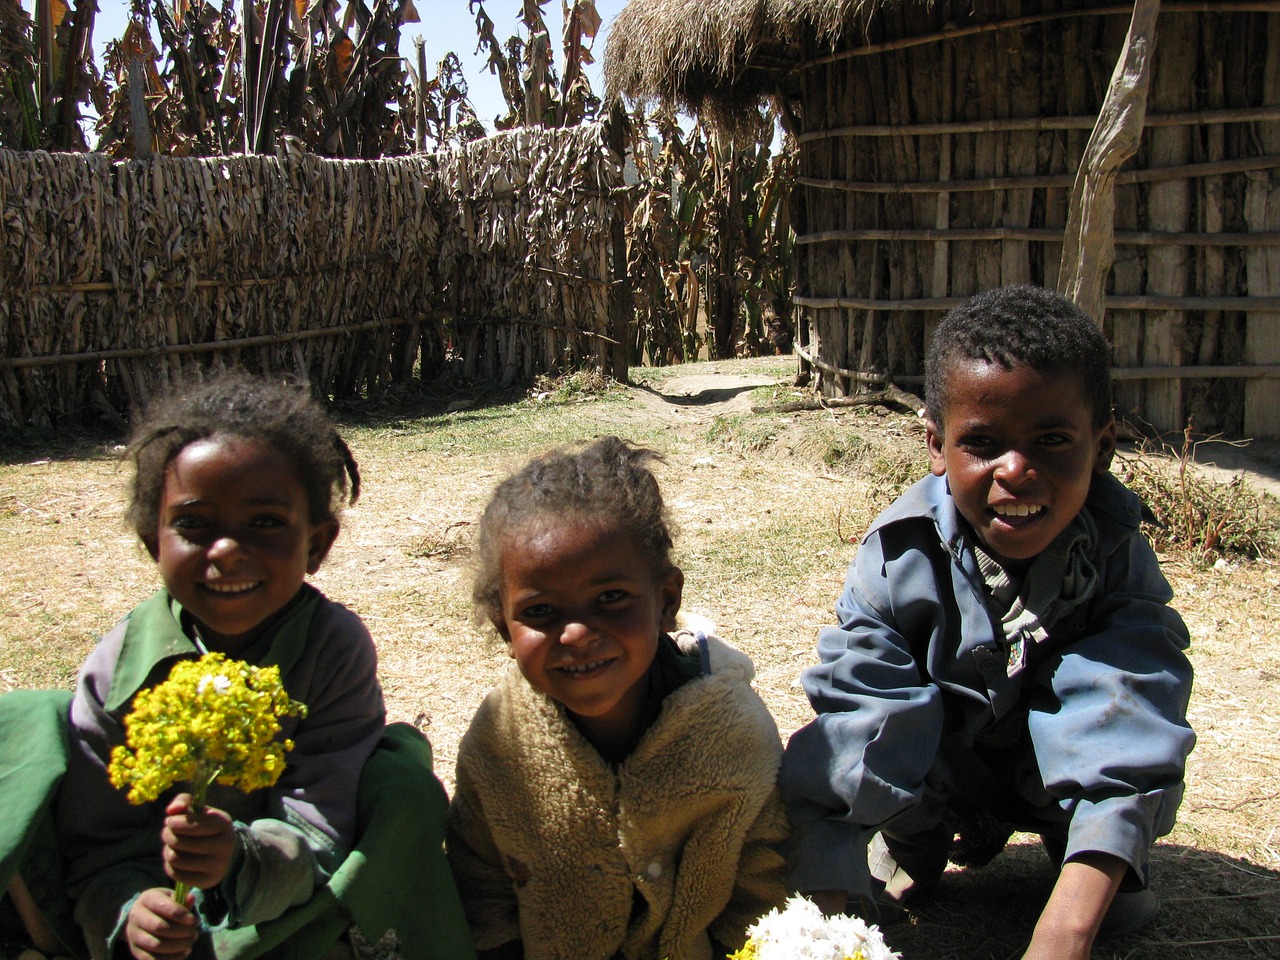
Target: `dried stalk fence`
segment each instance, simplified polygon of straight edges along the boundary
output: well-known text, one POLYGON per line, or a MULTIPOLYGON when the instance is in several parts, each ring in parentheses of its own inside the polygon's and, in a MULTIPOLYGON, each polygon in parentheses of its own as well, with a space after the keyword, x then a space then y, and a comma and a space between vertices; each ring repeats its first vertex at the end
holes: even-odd
POLYGON ((372 161, 331 161, 308 156, 146 160, 116 163, 94 154, 0 153, 0 426, 45 428, 60 422, 122 417, 162 386, 194 368, 233 367, 294 374, 310 381, 318 394, 340 398, 369 394, 411 377, 434 378, 451 365, 501 381, 603 359, 609 342, 611 191, 622 175, 600 125, 565 131, 520 131, 437 155, 372 161))
POLYGON ((612 283, 613 232, 622 182, 622 159, 608 147, 606 125, 594 124, 562 129, 523 128, 438 154, 440 192, 451 221, 441 237, 440 264, 447 314, 452 322, 465 377, 480 377, 506 385, 538 372, 570 369, 588 365, 610 373, 618 339, 611 335, 611 314, 624 285, 612 283))
POLYGON ((295 373, 331 396, 347 396, 406 375, 433 314, 440 218, 431 195, 432 164, 420 159, 368 162, 250 156, 115 163, 94 154, 57 154, 0 152, 0 206, 4 220, 0 313, 0 417, 6 424, 44 426, 91 412, 120 415, 193 366, 230 366, 295 373), (421 263, 421 272, 401 269, 404 263, 421 263))
MULTIPOLYGON (((835 51, 816 42, 799 70, 798 291, 800 349, 827 394, 847 394, 863 383, 919 383, 925 337, 942 311, 976 291, 1020 281, 1056 286, 1071 187, 1133 11, 1133 4, 1075 0, 1056 5, 1009 0, 982 0, 965 8, 958 24, 955 3, 881 5, 869 29, 835 51)), ((1238 437, 1280 437, 1280 1, 1260 0, 1204 3, 1166 0, 1161 9, 1145 126, 1137 156, 1116 175, 1115 259, 1105 302, 1104 331, 1114 345, 1117 411, 1165 430, 1179 431, 1190 415, 1198 428, 1238 437)))

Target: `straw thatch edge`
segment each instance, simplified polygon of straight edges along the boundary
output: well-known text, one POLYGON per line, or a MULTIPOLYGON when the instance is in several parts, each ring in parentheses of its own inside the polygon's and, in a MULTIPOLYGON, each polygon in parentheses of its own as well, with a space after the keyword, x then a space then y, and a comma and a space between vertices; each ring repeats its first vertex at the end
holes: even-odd
POLYGON ((714 5, 691 0, 631 0, 614 21, 607 41, 604 67, 606 96, 695 114, 723 133, 735 134, 754 130, 753 114, 765 103, 773 102, 802 58, 802 40, 807 36, 832 47, 854 32, 865 31, 872 16, 883 8, 911 3, 933 6, 936 0, 730 0, 714 5))

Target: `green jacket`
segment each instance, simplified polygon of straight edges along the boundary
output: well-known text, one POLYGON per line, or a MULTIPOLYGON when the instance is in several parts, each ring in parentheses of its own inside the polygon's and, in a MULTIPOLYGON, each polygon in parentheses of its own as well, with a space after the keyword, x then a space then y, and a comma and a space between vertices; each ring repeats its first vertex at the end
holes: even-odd
MULTIPOLYGON (((248 960, 259 957, 288 960, 323 957, 352 922, 373 943, 392 933, 402 960, 473 960, 474 952, 454 883, 442 851, 446 796, 432 769, 431 747, 421 733, 407 724, 391 724, 363 768, 358 789, 358 838, 355 847, 327 884, 309 900, 270 922, 215 934, 214 947, 218 960, 248 960)), ((67 716, 70 693, 53 690, 20 690, 0 696, 0 808, 7 814, 0 818, 0 889, 5 889, 19 870, 54 931, 63 939, 69 956, 87 956, 61 882, 60 860, 50 812, 63 771, 69 742, 67 716)), ((23 927, 7 897, 0 901, 0 937, 8 951, 23 945, 23 927)))
POLYGON ((0 696, 0 809, 5 812, 0 818, 0 955, 8 960, 29 945, 25 928, 10 897, 4 895, 15 875, 20 874, 55 935, 63 942, 65 953, 76 957, 88 955, 72 912, 73 904, 65 893, 64 879, 52 814, 54 797, 65 770, 69 741, 68 712, 72 694, 61 690, 17 690, 0 696))

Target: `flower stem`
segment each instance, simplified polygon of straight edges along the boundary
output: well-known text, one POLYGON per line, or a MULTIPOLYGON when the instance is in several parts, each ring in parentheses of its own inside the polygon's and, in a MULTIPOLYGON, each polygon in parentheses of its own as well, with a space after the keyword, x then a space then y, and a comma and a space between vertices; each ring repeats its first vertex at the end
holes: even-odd
MULTIPOLYGON (((193 783, 191 806, 192 812, 199 813, 204 810, 206 797, 210 787, 221 772, 222 767, 216 767, 206 776, 202 776, 193 783)), ((184 906, 191 889, 190 885, 181 881, 175 881, 173 899, 184 906)))

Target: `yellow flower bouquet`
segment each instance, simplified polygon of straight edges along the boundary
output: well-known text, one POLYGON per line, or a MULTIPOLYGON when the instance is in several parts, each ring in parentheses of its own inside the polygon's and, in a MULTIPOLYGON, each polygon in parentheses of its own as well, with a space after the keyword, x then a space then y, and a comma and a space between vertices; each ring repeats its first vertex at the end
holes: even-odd
MULTIPOLYGON (((292 741, 279 739, 281 717, 306 715, 306 705, 290 699, 282 684, 278 667, 257 667, 216 652, 174 664, 168 679, 136 695, 131 712, 125 718, 125 745, 113 748, 108 773, 113 786, 127 790, 130 804, 152 802, 176 783, 189 783, 193 808, 202 810, 208 789, 215 782, 247 792, 274 785, 285 768, 285 754, 294 747, 292 741)), ((175 900, 184 901, 187 892, 183 883, 175 888, 175 900)))

